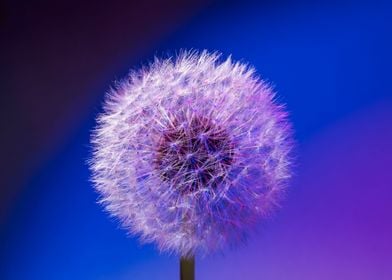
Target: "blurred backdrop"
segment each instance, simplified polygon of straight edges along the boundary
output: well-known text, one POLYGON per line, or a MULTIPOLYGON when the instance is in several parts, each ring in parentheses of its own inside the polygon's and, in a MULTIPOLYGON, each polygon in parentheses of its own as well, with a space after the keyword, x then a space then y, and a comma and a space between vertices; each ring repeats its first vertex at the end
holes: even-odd
POLYGON ((96 203, 97 196, 89 181, 89 172, 85 163, 89 156, 89 135, 105 94, 114 81, 126 75, 129 70, 147 64, 154 56, 173 54, 180 49, 198 49, 219 50, 226 56, 253 64, 261 76, 272 84, 277 92, 279 101, 286 104, 294 124, 297 147, 297 166, 294 179, 282 208, 275 216, 264 222, 245 246, 229 252, 197 261, 197 278, 206 279, 392 279, 392 82, 391 76, 392 54, 392 4, 387 1, 285 1, 149 0, 145 1, 7 0, 0 3, 1 60, 0 97, 1 152, 0 171, 0 279, 178 279, 178 261, 175 257, 158 254, 153 245, 140 246, 137 238, 129 236, 96 203))

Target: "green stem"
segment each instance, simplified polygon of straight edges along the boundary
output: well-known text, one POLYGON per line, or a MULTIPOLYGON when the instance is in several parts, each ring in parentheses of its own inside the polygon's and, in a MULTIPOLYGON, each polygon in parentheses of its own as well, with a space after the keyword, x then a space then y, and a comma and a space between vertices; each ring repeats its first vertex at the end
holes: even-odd
POLYGON ((183 280, 194 280, 195 278, 195 260, 194 256, 190 257, 181 257, 180 262, 180 279, 183 280))

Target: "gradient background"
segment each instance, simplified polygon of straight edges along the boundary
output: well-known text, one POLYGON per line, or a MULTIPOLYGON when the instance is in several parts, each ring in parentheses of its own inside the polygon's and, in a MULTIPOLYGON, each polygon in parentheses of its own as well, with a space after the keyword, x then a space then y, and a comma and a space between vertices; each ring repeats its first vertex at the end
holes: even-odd
POLYGON ((215 1, 211 0, 171 1, 83 1, 15 0, 0 3, 1 67, 1 89, 0 234, 0 279, 178 279, 178 258, 158 254, 153 245, 140 246, 136 237, 130 237, 94 203, 97 197, 88 181, 89 173, 84 161, 89 157, 89 134, 106 91, 115 79, 123 77, 131 67, 139 67, 157 55, 171 53, 181 48, 217 50, 254 65, 263 78, 272 82, 279 94, 279 100, 287 104, 296 131, 298 162, 296 174, 283 207, 274 217, 262 224, 246 245, 234 251, 197 261, 197 279, 378 279, 392 279, 392 80, 392 4, 387 1, 215 1))

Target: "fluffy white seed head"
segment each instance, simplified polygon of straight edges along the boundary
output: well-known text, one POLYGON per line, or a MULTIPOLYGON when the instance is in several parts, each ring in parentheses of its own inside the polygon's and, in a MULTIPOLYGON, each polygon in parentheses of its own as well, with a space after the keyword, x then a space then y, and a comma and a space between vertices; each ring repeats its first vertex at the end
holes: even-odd
POLYGON ((108 94, 103 113, 98 116, 98 125, 92 136, 93 152, 91 167, 95 188, 100 194, 100 201, 109 213, 118 218, 127 230, 140 236, 143 241, 156 243, 161 250, 174 252, 183 256, 198 253, 211 253, 242 240, 261 218, 277 205, 290 173, 291 130, 282 107, 274 103, 272 89, 254 74, 254 68, 228 59, 222 61, 219 55, 202 52, 185 52, 173 59, 157 60, 144 70, 131 73, 108 94))

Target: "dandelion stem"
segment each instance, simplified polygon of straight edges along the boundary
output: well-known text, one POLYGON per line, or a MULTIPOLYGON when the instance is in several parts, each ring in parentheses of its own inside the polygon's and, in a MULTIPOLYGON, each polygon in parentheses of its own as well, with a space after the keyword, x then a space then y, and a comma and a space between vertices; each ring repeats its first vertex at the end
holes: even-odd
POLYGON ((181 257, 180 262, 180 280, 194 280, 195 278, 195 260, 194 256, 190 256, 192 257, 181 257))

